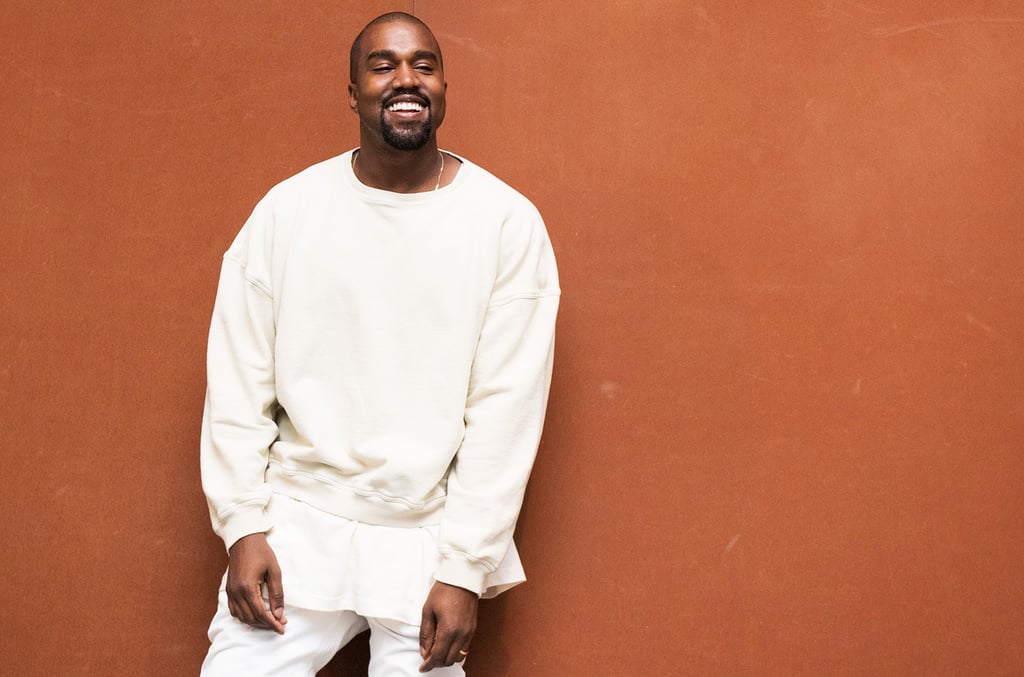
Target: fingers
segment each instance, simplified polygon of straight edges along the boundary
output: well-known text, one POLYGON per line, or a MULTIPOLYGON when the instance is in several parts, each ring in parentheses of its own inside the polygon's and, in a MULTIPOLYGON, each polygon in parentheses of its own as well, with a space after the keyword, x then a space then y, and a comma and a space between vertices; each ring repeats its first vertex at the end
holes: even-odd
POLYGON ((421 624, 420 637, 420 651, 424 660, 419 669, 420 672, 426 672, 438 667, 446 667, 463 660, 468 656, 470 644, 475 631, 475 623, 469 626, 457 627, 446 627, 443 623, 439 623, 435 616, 431 613, 429 618, 425 617, 421 624))
POLYGON ((229 550, 229 564, 226 588, 229 612, 241 622, 256 628, 270 629, 280 634, 284 634, 284 596, 280 570, 275 555, 267 543, 264 534, 254 534, 239 540, 229 550), (267 599, 264 599, 263 584, 267 584, 267 599))
POLYGON ((439 629, 435 635, 431 650, 426 655, 420 668, 420 672, 426 672, 435 668, 451 666, 455 663, 465 660, 469 653, 469 648, 472 638, 472 632, 445 632, 439 629))
POLYGON ((477 595, 468 590, 439 582, 435 582, 423 607, 420 636, 421 655, 424 659, 419 672, 426 672, 437 667, 447 667, 465 658, 468 653, 470 644, 476 628, 477 595))
POLYGON ((435 667, 448 666, 465 659, 468 654, 468 649, 472 639, 473 631, 463 631, 461 632, 454 632, 446 637, 442 637, 441 641, 435 641, 435 649, 434 653, 438 658, 437 663, 435 667))
POLYGON ((238 609, 229 593, 227 596, 228 604, 228 609, 231 616, 236 619, 240 620, 240 615, 238 609))
MULTIPOLYGON (((262 628, 271 629, 279 634, 284 634, 284 628, 282 622, 271 612, 271 605, 269 601, 264 599, 262 592, 262 583, 256 587, 253 595, 246 597, 255 621, 252 625, 262 628)), ((281 593, 281 604, 283 608, 283 593, 281 593)))
POLYGON ((270 610, 273 617, 278 621, 281 626, 288 623, 284 615, 284 594, 280 569, 275 566, 269 571, 267 579, 267 587, 270 610))
POLYGON ((268 608, 268 604, 264 599, 262 589, 262 581, 256 582, 240 583, 233 588, 228 589, 229 610, 233 616, 242 622, 253 627, 264 629, 271 629, 279 633, 283 633, 283 625, 273 615, 268 608))
POLYGON ((258 581, 254 586, 247 586, 243 589, 242 604, 246 617, 248 618, 247 623, 256 627, 267 628, 268 624, 264 610, 264 602, 262 592, 262 581, 258 581))
POLYGON ((429 605, 425 605, 423 611, 421 622, 419 638, 420 648, 420 656, 426 661, 431 652, 434 642, 434 637, 436 626, 436 619, 429 605))

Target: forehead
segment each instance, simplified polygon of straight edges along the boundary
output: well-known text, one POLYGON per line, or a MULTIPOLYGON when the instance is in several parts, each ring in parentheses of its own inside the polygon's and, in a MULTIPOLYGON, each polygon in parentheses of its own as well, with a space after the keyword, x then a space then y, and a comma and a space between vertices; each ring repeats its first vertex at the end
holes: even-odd
POLYGON ((362 38, 360 46, 360 62, 364 62, 370 54, 383 51, 393 52, 396 56, 411 55, 418 52, 431 52, 437 57, 440 53, 439 47, 431 32, 421 25, 416 23, 404 21, 394 21, 380 24, 370 27, 362 38))

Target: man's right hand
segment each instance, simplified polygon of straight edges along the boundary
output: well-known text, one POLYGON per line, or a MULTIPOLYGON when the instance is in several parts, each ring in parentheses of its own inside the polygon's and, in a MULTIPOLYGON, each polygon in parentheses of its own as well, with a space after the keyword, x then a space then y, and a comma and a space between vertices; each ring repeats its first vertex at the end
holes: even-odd
POLYGON ((284 616, 284 597, 280 567, 264 533, 256 533, 241 538, 229 548, 229 563, 226 587, 229 611, 234 618, 255 628, 269 629, 284 635, 284 626, 288 621, 284 616), (262 596, 262 586, 266 583, 270 604, 269 610, 262 596))

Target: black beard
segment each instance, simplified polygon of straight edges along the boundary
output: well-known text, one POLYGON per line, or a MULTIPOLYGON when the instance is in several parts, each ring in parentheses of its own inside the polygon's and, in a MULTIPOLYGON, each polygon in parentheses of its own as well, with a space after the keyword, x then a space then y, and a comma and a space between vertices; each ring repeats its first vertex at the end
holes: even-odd
POLYGON ((432 131, 432 123, 429 115, 427 121, 418 127, 409 129, 399 129, 386 122, 384 109, 382 108, 380 116, 381 128, 384 141, 389 145, 398 150, 407 151, 417 150, 425 146, 430 139, 432 131))

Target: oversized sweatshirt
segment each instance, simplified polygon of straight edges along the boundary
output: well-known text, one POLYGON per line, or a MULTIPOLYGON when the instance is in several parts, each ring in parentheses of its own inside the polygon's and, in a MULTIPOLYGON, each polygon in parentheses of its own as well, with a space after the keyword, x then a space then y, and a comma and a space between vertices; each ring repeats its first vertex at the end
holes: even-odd
POLYGON ((201 445, 202 479, 215 532, 230 546, 240 537, 274 527, 267 505, 276 492, 348 520, 384 526, 440 526, 438 580, 478 592, 508 550, 541 434, 551 373, 555 319, 560 292, 554 257, 542 219, 529 200, 465 158, 453 183, 434 192, 402 194, 366 187, 354 176, 349 152, 313 166, 275 186, 259 203, 224 256, 209 338, 208 381, 201 445))

